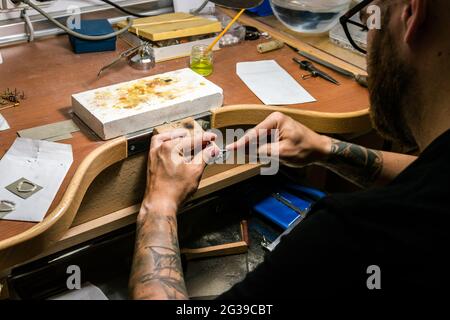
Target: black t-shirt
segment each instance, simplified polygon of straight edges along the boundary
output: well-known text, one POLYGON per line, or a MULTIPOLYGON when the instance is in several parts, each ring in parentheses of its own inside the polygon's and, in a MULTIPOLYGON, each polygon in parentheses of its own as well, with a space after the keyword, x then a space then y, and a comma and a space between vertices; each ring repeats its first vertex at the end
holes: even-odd
POLYGON ((222 295, 220 299, 260 299, 273 298, 278 299, 306 297, 320 297, 345 293, 359 295, 379 293, 396 294, 431 294, 450 289, 450 235, 450 130, 432 143, 419 158, 386 187, 371 189, 349 194, 339 194, 328 197, 316 205, 308 217, 287 236, 281 242, 275 250, 266 257, 265 261, 252 272, 241 282, 222 295), (380 285, 382 290, 369 290, 367 282, 372 285, 380 285))

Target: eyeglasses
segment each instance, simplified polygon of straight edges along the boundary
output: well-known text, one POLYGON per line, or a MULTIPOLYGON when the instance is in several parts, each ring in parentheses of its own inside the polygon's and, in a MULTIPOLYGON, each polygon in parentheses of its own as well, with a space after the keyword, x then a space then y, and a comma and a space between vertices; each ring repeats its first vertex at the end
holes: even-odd
POLYGON ((352 36, 350 32, 349 25, 350 24, 361 27, 364 32, 369 30, 366 24, 355 21, 355 16, 361 12, 367 6, 375 0, 364 0, 352 8, 344 15, 340 18, 340 22, 348 39, 353 47, 358 51, 364 54, 367 54, 367 50, 366 50, 356 43, 352 36))

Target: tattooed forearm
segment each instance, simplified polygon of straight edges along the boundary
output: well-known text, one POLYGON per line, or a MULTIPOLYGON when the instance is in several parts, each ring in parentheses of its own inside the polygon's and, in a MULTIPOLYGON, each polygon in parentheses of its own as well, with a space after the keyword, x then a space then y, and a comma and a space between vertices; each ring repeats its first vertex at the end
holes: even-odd
POLYGON ((184 281, 177 234, 177 226, 176 215, 163 215, 152 212, 141 212, 138 222, 134 260, 130 280, 130 288, 133 299, 187 299, 187 294, 184 281))
POLYGON ((362 187, 370 187, 379 177, 383 168, 383 156, 382 152, 369 149, 357 145, 336 140, 333 140, 332 143, 330 156, 326 162, 321 164, 324 166, 362 187))

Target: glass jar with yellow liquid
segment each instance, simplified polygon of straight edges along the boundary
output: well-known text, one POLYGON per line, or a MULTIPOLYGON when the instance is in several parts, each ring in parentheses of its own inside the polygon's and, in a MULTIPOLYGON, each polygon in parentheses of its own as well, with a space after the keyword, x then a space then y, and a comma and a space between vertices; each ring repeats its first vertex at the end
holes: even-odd
POLYGON ((190 67, 192 70, 205 77, 211 75, 213 71, 213 50, 208 50, 208 46, 204 45, 197 45, 193 46, 190 59, 190 67))

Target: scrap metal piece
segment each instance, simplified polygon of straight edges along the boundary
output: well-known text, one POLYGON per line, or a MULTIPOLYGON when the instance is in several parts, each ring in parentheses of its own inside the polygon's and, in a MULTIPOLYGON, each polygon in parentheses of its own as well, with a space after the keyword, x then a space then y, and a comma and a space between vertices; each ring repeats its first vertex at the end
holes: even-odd
POLYGON ((11 212, 15 210, 16 205, 13 201, 5 200, 1 200, 0 203, 0 212, 3 213, 7 213, 11 212))
POLYGON ((44 188, 27 179, 23 178, 21 178, 13 183, 6 187, 6 189, 22 199, 27 199, 36 193, 43 189, 44 188))
POLYGON ((27 193, 35 191, 37 189, 37 185, 31 182, 24 180, 22 181, 20 181, 17 186, 17 191, 23 193, 27 193))
POLYGON ((212 160, 213 163, 219 164, 223 164, 227 160, 231 153, 229 150, 225 149, 220 149, 219 154, 215 157, 212 160))

